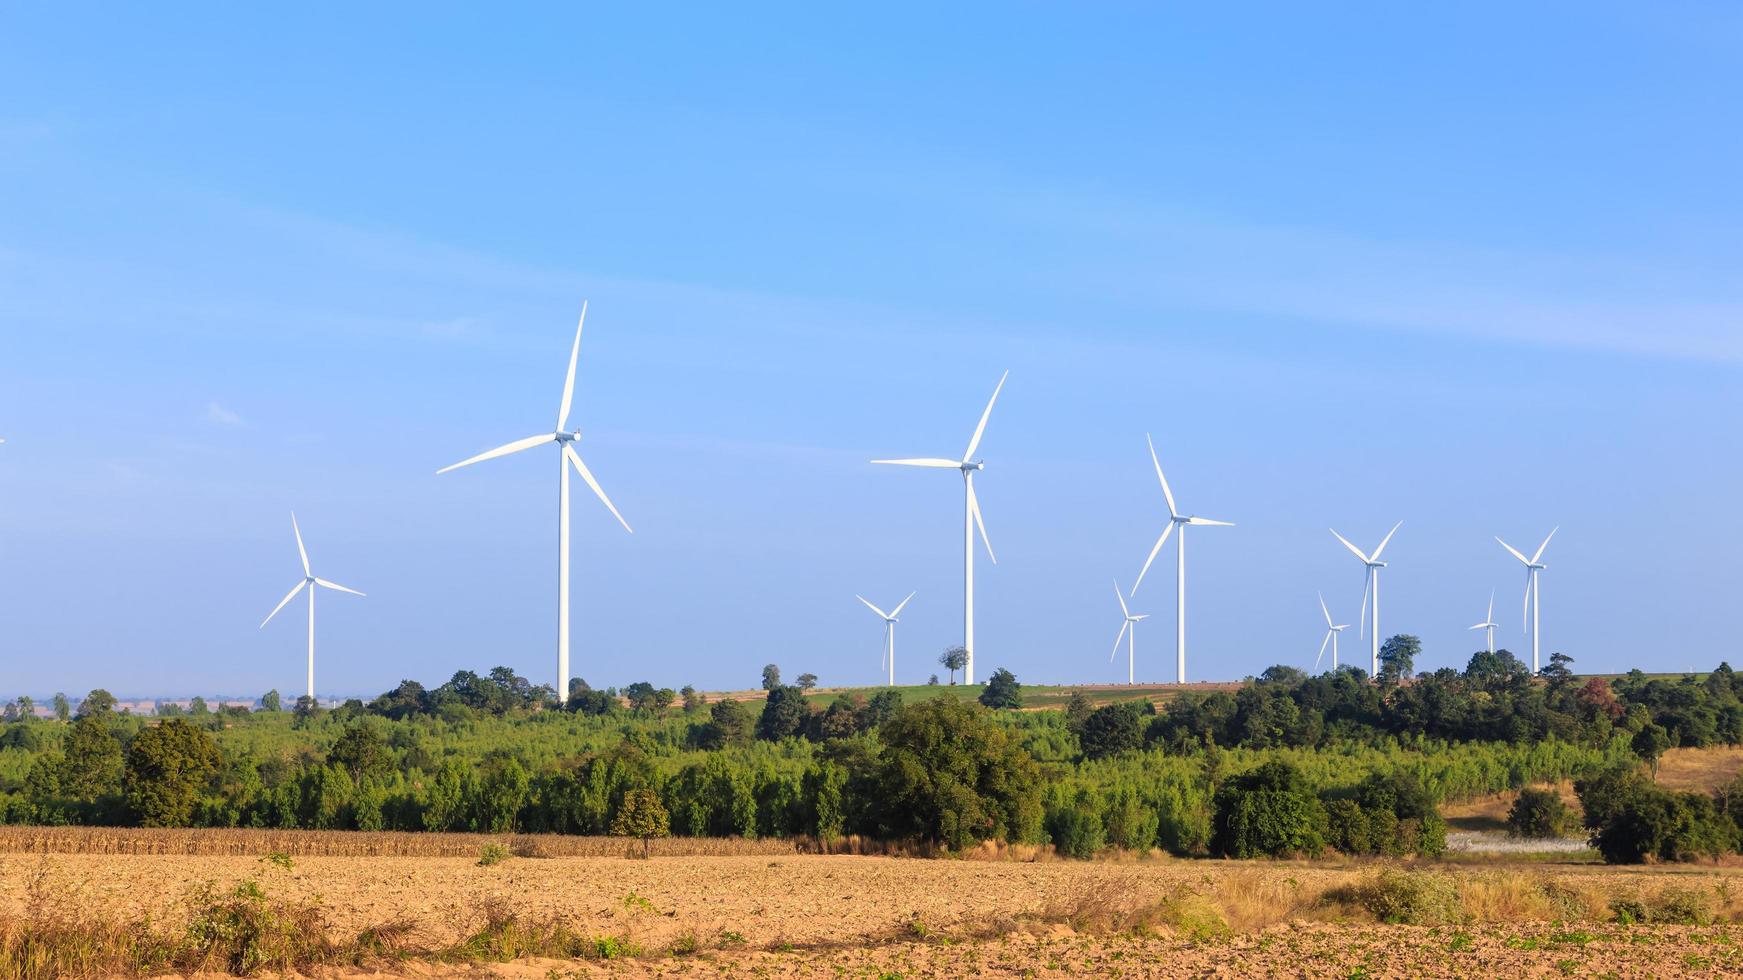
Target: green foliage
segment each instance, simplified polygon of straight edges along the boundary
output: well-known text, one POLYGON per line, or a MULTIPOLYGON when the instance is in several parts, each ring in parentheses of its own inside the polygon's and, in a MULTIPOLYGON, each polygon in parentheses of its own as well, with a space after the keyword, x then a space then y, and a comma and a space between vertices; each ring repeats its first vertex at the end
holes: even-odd
POLYGON ((1380 666, 1377 680, 1383 684, 1393 685, 1412 675, 1416 658, 1420 656, 1422 647, 1420 639, 1414 635, 1400 634, 1391 637, 1384 642, 1379 653, 1380 666))
POLYGON ((778 685, 770 689, 757 725, 756 734, 759 739, 774 741, 795 737, 804 733, 812 712, 811 705, 798 686, 778 685))
POLYGON ((1226 782, 1216 792, 1212 852, 1221 856, 1236 857, 1315 855, 1324 849, 1324 812, 1299 770, 1284 761, 1272 761, 1226 782))
POLYGON ((143 826, 172 827, 190 823, 197 799, 217 775, 221 759, 217 745, 206 731, 175 718, 140 732, 129 745, 126 756, 126 796, 128 805, 143 826))
POLYGON ((627 792, 610 829, 613 835, 640 838, 643 843, 643 857, 647 858, 650 838, 669 836, 669 815, 656 793, 646 789, 638 789, 627 792))
POLYGON ((762 669, 761 682, 762 690, 772 691, 782 685, 779 666, 772 664, 768 664, 762 669))
POLYGON ((989 708, 998 709, 1016 709, 1022 706, 1021 686, 1012 672, 1002 667, 994 671, 978 698, 979 703, 989 708))
POLYGON ((1738 825, 1721 811, 1714 798, 1702 794, 1670 792, 1656 786, 1634 770, 1618 767, 1576 782, 1575 789, 1581 801, 1585 826, 1592 832, 1591 841, 1608 863, 1636 864, 1650 859, 1671 862, 1710 858, 1738 849, 1738 825))
POLYGON ((1059 854, 1080 859, 1091 858, 1106 845, 1106 836, 1103 820, 1095 797, 1084 791, 1072 802, 1047 814, 1046 823, 1047 833, 1059 854))
POLYGON ((80 704, 77 714, 79 718, 88 717, 95 717, 101 719, 106 719, 113 715, 116 703, 114 696, 104 689, 97 689, 90 692, 80 704))
POLYGON ((1141 705, 1134 701, 1100 707, 1091 711, 1083 721, 1079 739, 1084 756, 1089 759, 1101 759, 1123 752, 1141 749, 1144 743, 1144 718, 1141 705))
POLYGON ((954 646, 945 650, 938 658, 938 662, 948 670, 950 675, 949 682, 952 686, 956 683, 955 674, 965 669, 968 662, 968 652, 963 646, 954 646))
POLYGON ((277 689, 271 689, 264 694, 261 699, 261 710, 268 712, 277 712, 281 710, 281 697, 277 689))
POLYGON ((1506 820, 1509 834, 1514 837, 1533 839, 1549 839, 1565 837, 1575 824, 1574 815, 1554 790, 1527 788, 1522 790, 1510 809, 1506 820))
POLYGON ((512 855, 510 849, 499 843, 492 842, 484 844, 481 850, 477 865, 487 867, 502 863, 510 859, 512 855))
POLYGON ((986 839, 1033 840, 1039 836, 1041 817, 1037 768, 1033 758, 994 724, 985 709, 943 697, 902 708, 881 730, 884 750, 873 781, 879 826, 886 837, 927 839, 958 851, 986 839))
POLYGON ((800 690, 809 691, 816 687, 818 682, 818 677, 813 673, 803 673, 798 676, 796 683, 800 690))

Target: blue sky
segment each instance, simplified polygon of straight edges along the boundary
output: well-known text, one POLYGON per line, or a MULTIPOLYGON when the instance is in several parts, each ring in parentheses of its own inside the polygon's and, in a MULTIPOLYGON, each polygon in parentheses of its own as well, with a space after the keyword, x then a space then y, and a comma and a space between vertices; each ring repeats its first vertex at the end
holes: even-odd
MULTIPOLYGON (((549 425, 579 304, 591 301, 575 406, 586 458, 638 532, 626 536, 590 498, 575 501, 575 672, 595 684, 750 685, 766 661, 837 684, 876 681, 880 625, 852 594, 887 603, 918 589, 898 633, 898 677, 919 683, 960 633, 960 491, 952 474, 872 468, 870 457, 959 453, 1000 371, 1013 372, 983 444, 982 501, 1000 565, 979 568, 978 662, 1037 682, 1123 680, 1106 658, 1119 622, 1110 581, 1130 582, 1164 520, 1143 441, 1152 432, 1183 507, 1240 525, 1194 535, 1191 551, 1192 676, 1226 679, 1312 658, 1322 635, 1314 590, 1354 621, 1362 571, 1327 526, 1370 548, 1395 520, 1382 627, 1423 636, 1426 668, 1464 662, 1492 588, 1504 645, 1521 652, 1519 570, 1491 536, 1529 547, 1559 523, 1544 579, 1544 643, 1588 669, 1683 669, 1739 659, 1737 422, 1743 403, 1739 94, 1743 15, 1734 5, 1263 5, 1170 11, 1139 4, 884 5, 863 14, 810 6, 488 9, 457 6, 133 9, 47 4, 0 11, 0 457, 0 693, 298 691, 303 666, 300 618, 255 627, 299 573, 287 515, 297 510, 319 573, 370 593, 321 603, 319 689, 354 694, 504 662, 543 682, 554 671, 554 458, 535 453, 436 478, 437 467, 549 425)), ((1172 567, 1160 567, 1140 591, 1139 679, 1172 679, 1172 567)))

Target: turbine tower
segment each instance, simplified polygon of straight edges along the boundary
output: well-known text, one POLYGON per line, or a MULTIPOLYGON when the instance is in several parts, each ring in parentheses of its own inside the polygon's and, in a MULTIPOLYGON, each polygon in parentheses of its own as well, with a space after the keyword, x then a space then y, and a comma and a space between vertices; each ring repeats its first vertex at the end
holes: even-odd
POLYGON ((1186 680, 1186 581, 1185 530, 1187 526, 1235 526, 1228 522, 1180 514, 1174 497, 1164 475, 1151 438, 1146 434, 1151 457, 1168 508, 1170 521, 1157 540, 1133 586, 1132 592, 1134 596, 1144 577, 1170 535, 1178 528, 1177 553, 1177 682, 1184 684, 1186 680))
POLYGON ((1135 644, 1135 630, 1137 622, 1150 618, 1148 614, 1132 614, 1123 595, 1122 595, 1116 580, 1114 584, 1114 590, 1121 609, 1124 620, 1110 655, 1110 664, 1117 654, 1121 641, 1125 639, 1128 649, 1128 685, 1134 684, 1135 644))
POLYGON ((1314 668, 1316 672, 1329 642, 1332 652, 1332 667, 1335 671, 1339 665, 1339 652, 1338 643, 1341 632, 1347 629, 1349 624, 1335 624, 1331 616, 1321 593, 1318 597, 1327 626, 1327 632, 1315 661, 1314 668))
POLYGON ((1491 654, 1495 653, 1494 632, 1498 625, 1493 619, 1494 594, 1493 589, 1489 603, 1488 612, 1484 621, 1470 626, 1468 630, 1486 630, 1487 652, 1491 654))
POLYGON ((1526 584, 1524 601, 1525 627, 1530 630, 1532 653, 1532 671, 1534 675, 1539 672, 1540 632, 1540 601, 1538 573, 1546 567, 1541 561, 1545 549, 1560 527, 1555 527, 1546 538, 1530 559, 1497 536, 1496 540, 1526 567, 1526 584))
POLYGON ((520 452, 540 445, 555 444, 559 449, 557 592, 558 596, 557 683, 555 694, 560 699, 567 699, 570 674, 570 465, 627 532, 634 532, 607 496, 576 450, 574 445, 580 438, 580 430, 564 431, 569 419, 573 396, 578 350, 587 308, 584 302, 571 353, 554 431, 517 440, 438 470, 438 475, 479 462, 520 452))
POLYGON ((315 595, 317 587, 325 588, 364 597, 361 592, 315 576, 312 573, 308 557, 295 516, 292 512, 293 529, 305 577, 291 590, 262 622, 258 628, 262 628, 300 592, 307 586, 309 600, 308 615, 307 696, 312 700, 315 696, 314 667, 315 645, 315 595))
POLYGON ((973 459, 998 396, 1009 374, 1008 369, 1002 376, 982 415, 961 460, 937 458, 880 459, 870 461, 875 464, 912 466, 959 470, 964 480, 965 495, 964 648, 966 654, 964 684, 974 684, 974 539, 977 528, 991 562, 996 565, 996 559, 990 546, 973 483, 974 472, 984 469, 984 461, 973 459))
POLYGON ((887 613, 860 595, 855 597, 884 620, 884 654, 879 667, 888 667, 888 686, 895 686, 894 671, 894 653, 893 636, 895 624, 899 621, 899 614, 916 593, 913 592, 891 611, 887 613))
POLYGON ((1370 599, 1373 607, 1371 658, 1371 676, 1378 676, 1378 660, 1380 648, 1379 607, 1379 570, 1387 566, 1387 562, 1381 560, 1381 554, 1402 523, 1400 520, 1388 533, 1371 555, 1366 554, 1333 529, 1331 533, 1367 566, 1360 623, 1364 630, 1368 625, 1367 612, 1370 599))

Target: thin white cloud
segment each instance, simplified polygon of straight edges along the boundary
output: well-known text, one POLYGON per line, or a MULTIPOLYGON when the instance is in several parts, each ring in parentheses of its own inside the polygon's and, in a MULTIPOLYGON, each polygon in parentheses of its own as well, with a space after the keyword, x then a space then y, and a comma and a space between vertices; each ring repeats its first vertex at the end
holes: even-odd
POLYGON ((212 401, 208 404, 205 414, 205 420, 214 424, 229 428, 239 428, 244 427, 246 423, 240 415, 234 411, 227 408, 216 401, 212 401))

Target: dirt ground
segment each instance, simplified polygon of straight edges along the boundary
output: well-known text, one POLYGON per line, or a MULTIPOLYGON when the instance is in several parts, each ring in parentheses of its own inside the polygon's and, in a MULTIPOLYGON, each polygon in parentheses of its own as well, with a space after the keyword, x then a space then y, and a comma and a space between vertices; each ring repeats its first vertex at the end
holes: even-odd
MULTIPOLYGON (((404 965, 408 976, 457 975, 560 979, 604 974, 630 976, 1062 976, 1070 974, 1167 977, 1596 976, 1743 975, 1743 926, 1566 925, 1548 917, 1508 916, 1460 927, 1384 926, 1334 913, 1278 914, 1274 909, 1370 874, 1375 866, 1161 860, 1126 863, 952 861, 843 856, 513 859, 487 868, 462 858, 303 857, 288 870, 249 856, 0 855, 0 875, 14 886, 0 891, 0 915, 17 914, 45 894, 87 913, 176 923, 189 890, 206 881, 224 888, 253 877, 274 897, 319 903, 335 936, 402 921, 426 948, 452 943, 477 930, 492 903, 535 919, 559 918, 585 933, 625 937, 650 955, 607 961, 532 961, 483 966, 404 965), (1196 938, 1166 928, 1147 934, 1074 928, 1067 913, 1115 897, 1140 901, 1188 892, 1230 896, 1252 908, 1251 922, 1230 915, 1231 929, 1196 938), (665 952, 689 941, 697 951, 688 956, 665 952)), ((1457 874, 1542 876, 1573 885, 1698 887, 1743 894, 1743 868, 1613 869, 1571 866, 1456 870, 1457 874)))

